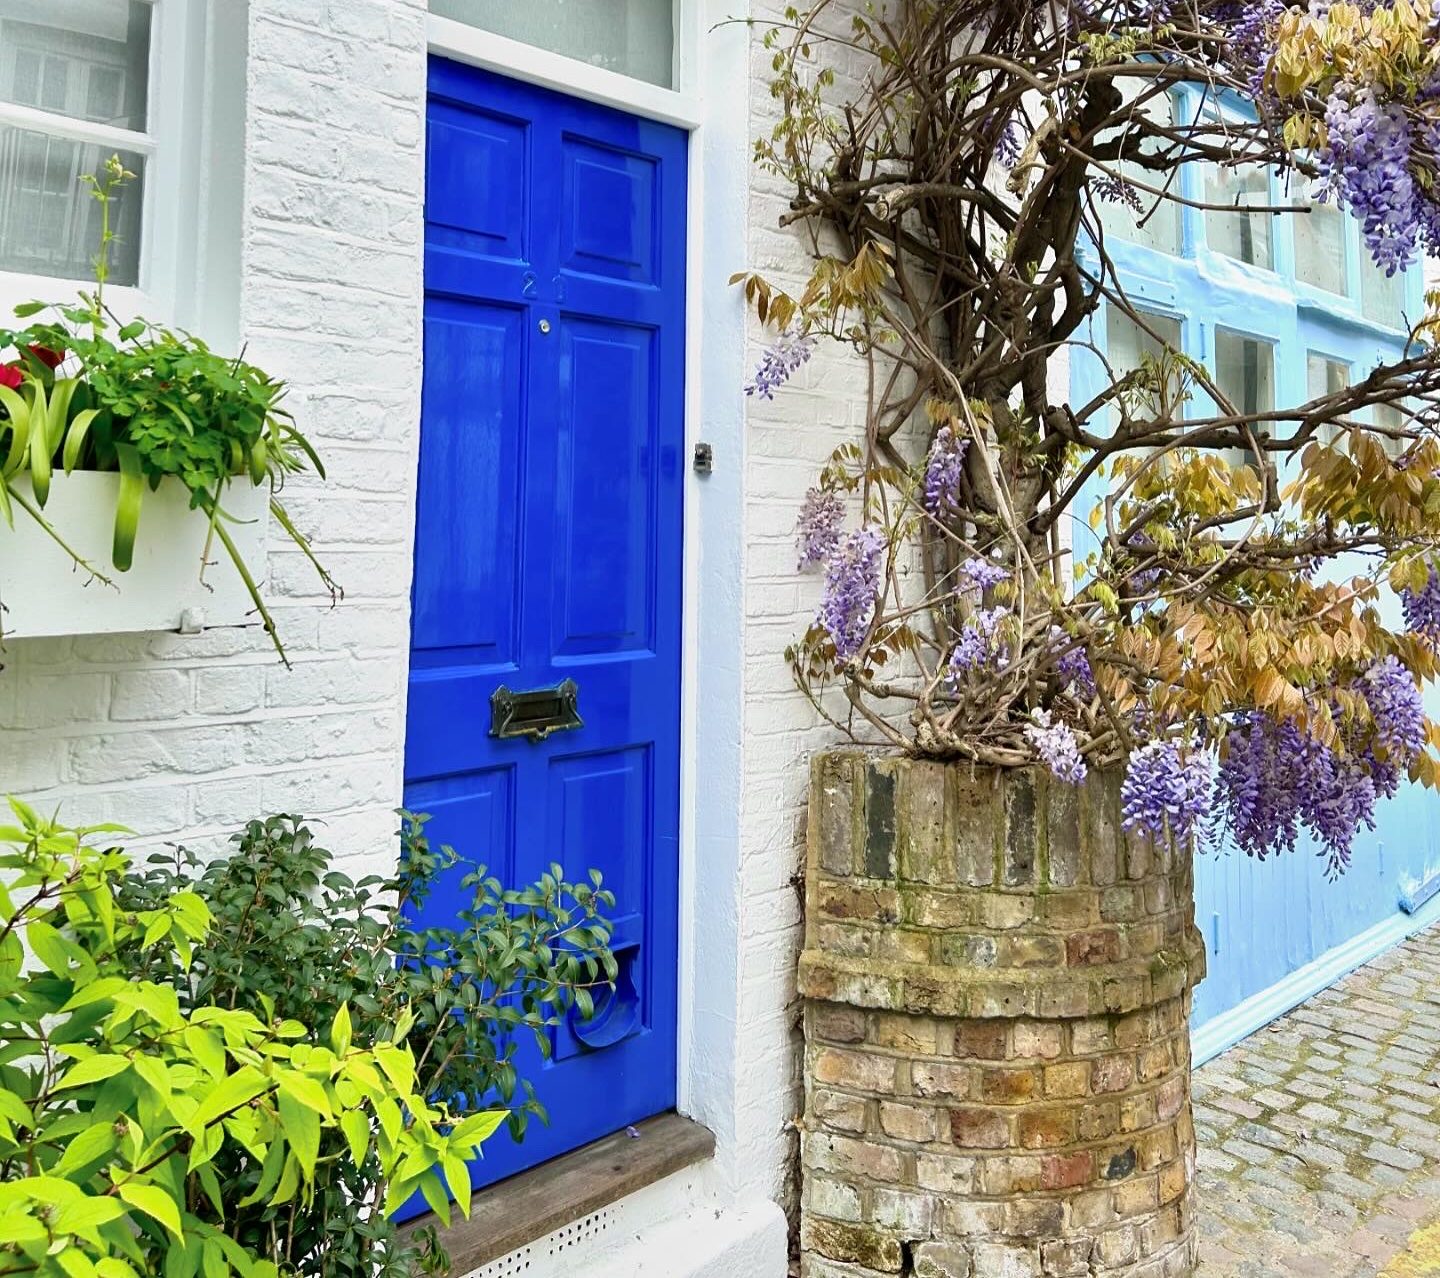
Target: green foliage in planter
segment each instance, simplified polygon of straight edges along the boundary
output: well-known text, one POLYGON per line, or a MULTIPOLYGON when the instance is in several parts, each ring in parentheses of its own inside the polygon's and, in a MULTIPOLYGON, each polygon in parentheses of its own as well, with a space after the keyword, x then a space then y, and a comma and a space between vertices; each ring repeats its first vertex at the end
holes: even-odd
POLYGON ((83 568, 108 583, 106 575, 75 553, 43 515, 55 471, 91 470, 120 474, 112 557, 115 569, 124 572, 131 566, 145 492, 168 479, 185 485, 192 508, 209 516, 211 532, 200 567, 202 575, 216 539, 233 563, 282 659, 284 650, 254 578, 231 537, 223 501, 228 485, 238 482, 270 486, 272 517, 313 563, 332 595, 340 593, 275 495, 287 475, 309 468, 324 478, 323 464, 280 403, 286 387, 243 359, 221 357, 199 338, 141 320, 121 325, 106 307, 103 294, 111 242, 110 206, 115 190, 132 176, 112 157, 103 180, 89 179, 102 211, 101 250, 96 261, 97 288, 70 305, 50 307, 35 301, 16 308, 17 318, 32 321, 22 329, 0 329, 0 349, 18 352, 15 361, 0 368, 0 513, 12 527, 16 504, 37 521, 83 568), (34 502, 14 485, 22 473, 30 476, 34 502))
POLYGON ((0 1038, 0 1275, 37 1275, 41 1278, 136 1278, 140 1275, 264 1278, 319 1269, 277 1264, 274 1239, 240 1234, 232 1226, 244 1213, 264 1210, 281 1229, 289 1213, 302 1214, 342 1168, 371 1167, 375 1195, 352 1202, 352 1211, 383 1212, 444 1173, 463 1203, 469 1198, 465 1162, 504 1119, 503 1111, 456 1117, 426 1091, 409 1040, 411 1016, 401 1009, 391 1023, 353 1016, 343 1001, 326 1007, 323 1022, 285 1016, 260 1000, 254 1008, 176 996, 189 964, 210 942, 214 920, 202 894, 182 885, 143 909, 119 899, 129 862, 122 851, 90 842, 114 827, 66 828, 11 800, 17 824, 0 832, 0 1038))
MULTIPOLYGON (((518 1076, 514 1053, 527 1038, 549 1053, 551 1028, 573 1008, 590 1015, 593 989, 609 986, 617 967, 607 947, 611 929, 602 912, 614 905, 595 871, 587 884, 569 885, 557 865, 532 888, 507 892, 481 868, 461 879, 468 902, 452 927, 418 929, 411 922, 439 875, 463 873, 450 849, 433 849, 424 835, 424 818, 404 814, 399 872, 392 878, 367 877, 356 882, 337 870, 301 820, 283 815, 251 823, 236 839, 235 852, 203 869, 183 850, 153 859, 126 881, 126 908, 143 915, 193 889, 216 922, 186 969, 152 963, 154 952, 132 943, 121 948, 121 959, 141 975, 171 983, 182 1008, 215 1005, 325 1023, 342 1008, 349 1008, 355 1034, 384 1037, 395 1024, 410 1025, 404 1039, 416 1062, 416 1091, 459 1112, 477 1098, 506 1106, 512 1136, 522 1138, 528 1118, 545 1115, 528 1081, 518 1076)), ((313 1198, 276 1207, 258 1199, 226 1215, 227 1232, 257 1250, 273 1239, 278 1262, 317 1278, 355 1278, 408 1273, 420 1258, 396 1245, 394 1226, 382 1216, 358 1219, 352 1204, 372 1200, 385 1172, 374 1154, 362 1164, 345 1160, 341 1134, 323 1136, 313 1198)), ((258 1168, 237 1156, 224 1165, 224 1179, 242 1201, 252 1196, 258 1168)), ((420 1184, 430 1205, 448 1222, 450 1208, 437 1182, 420 1184)), ((469 1192, 447 1177, 463 1202, 469 1192)))

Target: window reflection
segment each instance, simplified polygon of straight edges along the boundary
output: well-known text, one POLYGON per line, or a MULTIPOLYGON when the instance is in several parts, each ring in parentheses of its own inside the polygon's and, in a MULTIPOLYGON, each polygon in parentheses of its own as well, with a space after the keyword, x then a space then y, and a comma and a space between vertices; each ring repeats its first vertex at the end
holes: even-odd
POLYGON ((1267 172, 1250 167, 1241 169, 1223 169, 1211 166, 1206 173, 1205 198, 1207 204, 1234 206, 1241 210, 1233 213, 1211 209, 1205 213, 1207 243, 1211 250, 1245 263, 1273 269, 1272 223, 1274 214, 1243 211, 1246 206, 1270 204, 1269 178, 1267 172))

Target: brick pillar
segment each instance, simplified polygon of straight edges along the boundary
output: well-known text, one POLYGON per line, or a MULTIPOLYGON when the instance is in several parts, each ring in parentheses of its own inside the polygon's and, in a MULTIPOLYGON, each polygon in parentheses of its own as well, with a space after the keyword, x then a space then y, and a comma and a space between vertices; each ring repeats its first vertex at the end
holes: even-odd
POLYGON ((1193 922, 1193 882, 1189 851, 1128 836, 1121 832, 1118 775, 1094 775, 1079 789, 1054 782, 1044 770, 990 771, 966 766, 834 752, 815 760, 811 786, 805 947, 800 966, 806 1033, 802 1240, 804 1278, 1066 1278, 1189 1278, 1197 1261, 1190 1190, 1194 1167, 1187 1025, 1191 987, 1204 974, 1204 946, 1193 922))

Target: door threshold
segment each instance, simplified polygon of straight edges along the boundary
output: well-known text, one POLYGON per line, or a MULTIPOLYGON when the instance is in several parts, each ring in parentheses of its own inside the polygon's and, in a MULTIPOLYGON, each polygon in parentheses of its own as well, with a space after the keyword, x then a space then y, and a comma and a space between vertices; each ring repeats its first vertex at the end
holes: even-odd
POLYGON ((708 1129, 672 1111, 645 1121, 475 1192, 469 1219, 457 1216, 449 1228, 440 1227, 433 1213, 405 1223, 401 1235, 436 1226, 441 1244, 451 1257, 453 1274, 463 1275, 540 1239, 668 1176, 713 1157, 716 1139, 708 1129))

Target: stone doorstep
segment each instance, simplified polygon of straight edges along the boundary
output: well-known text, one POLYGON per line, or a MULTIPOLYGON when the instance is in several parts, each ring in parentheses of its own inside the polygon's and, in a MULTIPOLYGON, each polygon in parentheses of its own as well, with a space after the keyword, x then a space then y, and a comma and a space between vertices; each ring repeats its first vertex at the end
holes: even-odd
MULTIPOLYGON (((673 1112, 635 1124, 638 1139, 624 1130, 476 1192, 469 1219, 457 1216, 450 1227, 438 1229, 440 1241, 450 1255, 454 1274, 465 1274, 548 1235, 666 1177, 714 1157, 715 1139, 710 1130, 673 1112)), ((439 1223, 431 1213, 404 1224, 402 1237, 439 1223)))

